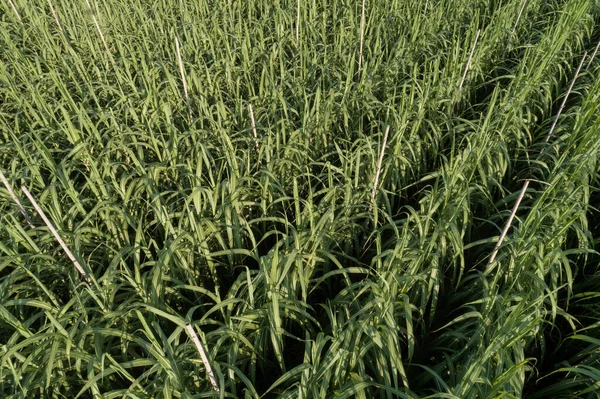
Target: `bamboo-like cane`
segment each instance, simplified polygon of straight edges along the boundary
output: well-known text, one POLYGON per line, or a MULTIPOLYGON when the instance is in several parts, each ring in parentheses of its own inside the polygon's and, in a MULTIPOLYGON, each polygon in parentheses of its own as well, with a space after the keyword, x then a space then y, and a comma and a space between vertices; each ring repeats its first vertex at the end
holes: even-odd
POLYGON ((85 0, 96 28, 105 47, 108 52, 108 48, 109 50, 107 43, 96 18, 95 15, 94 11, 89 2, 89 0, 85 0))
POLYGON ((587 71, 591 65, 600 47, 600 41, 599 41, 595 48, 594 52, 593 52, 589 61, 585 69, 587 71))
POLYGON ((502 244, 507 234, 507 233, 511 226, 514 218, 522 200, 527 189, 530 183, 529 179, 525 181, 518 198, 514 205, 510 216, 504 227, 500 237, 496 244, 496 245, 490 257, 488 262, 488 266, 493 263, 502 244))
POLYGON ((14 4, 12 1, 13 0, 8 0, 9 3, 12 9, 16 15, 18 20, 22 23, 22 20, 19 13, 14 4))
POLYGON ((501 58, 505 58, 504 57, 505 54, 508 49, 513 37, 515 31, 519 22, 528 0, 524 0, 522 4, 516 20, 514 24, 506 44, 503 51, 501 58))
POLYGON ((365 12, 366 0, 363 0, 362 5, 361 15, 360 34, 359 60, 358 61, 358 77, 357 79, 360 83, 361 77, 361 72, 363 53, 364 34, 365 26, 365 12))
POLYGON ((252 105, 250 104, 248 104, 249 111, 251 119, 251 123, 253 134, 255 141, 257 153, 259 150, 259 143, 257 134, 255 120, 252 105))
POLYGON ((6 188, 14 202, 16 203, 21 213, 22 213, 26 220, 31 229, 35 228, 27 212, 14 192, 12 188, 2 172, 1 170, 0 172, 0 179, 6 188))
POLYGON ((176 48, 178 60, 179 68, 182 80, 184 92, 185 97, 190 121, 191 122, 193 117, 192 114, 190 102, 188 92, 187 82, 186 81, 184 68, 181 55, 179 41, 177 35, 175 38, 176 48))
POLYGON ((38 204, 35 199, 27 189, 24 185, 21 188, 23 192, 28 198, 34 207, 37 212, 41 217, 46 225, 59 243, 62 248, 83 278, 86 282, 91 283, 91 280, 89 276, 80 264, 76 259, 53 225, 44 212, 38 204))
POLYGON ((301 2, 301 0, 298 0, 297 3, 297 11, 296 30, 296 44, 299 45, 299 39, 300 21, 301 2))
MULTIPOLYGON (((566 102, 572 90, 582 68, 584 62, 587 56, 587 52, 585 52, 579 65, 572 80, 564 98, 558 111, 555 117, 552 125, 548 134, 545 139, 545 143, 547 143, 552 135, 557 124, 559 118, 566 104, 566 102)), ((544 151, 542 148, 542 153, 544 151)))
POLYGON ((52 14, 55 21, 60 31, 64 34, 63 28, 62 27, 59 21, 56 13, 52 4, 50 0, 47 0, 52 14))
POLYGON ((462 78, 459 85, 458 92, 460 92, 461 91, 463 86, 466 79, 467 74, 470 68, 475 49, 477 44, 481 29, 478 29, 477 33, 476 34, 475 40, 471 49, 471 50, 462 78))
POLYGON ((372 191, 371 198, 371 205, 370 210, 374 203, 381 171, 383 159, 387 143, 388 136, 389 134, 390 126, 388 125, 385 132, 383 141, 379 157, 377 167, 375 179, 372 191))
POLYGON ((186 323, 185 327, 190 337, 194 343, 205 367, 207 374, 212 385, 215 390, 219 392, 219 388, 215 377, 203 347, 193 327, 190 323, 186 323))
MULTIPOLYGON (((501 245, 502 245, 507 233, 511 226, 514 218, 526 191, 530 183, 530 179, 527 179, 524 183, 519 196, 513 207, 511 214, 503 229, 500 237, 488 261, 488 268, 494 261, 501 245)), ((569 87, 558 111, 548 134, 543 142, 548 143, 556 127, 559 118, 565 106, 567 100, 579 75, 585 59, 587 56, 587 51, 583 56, 569 87)), ((543 148, 539 154, 543 154, 544 150, 543 148)))

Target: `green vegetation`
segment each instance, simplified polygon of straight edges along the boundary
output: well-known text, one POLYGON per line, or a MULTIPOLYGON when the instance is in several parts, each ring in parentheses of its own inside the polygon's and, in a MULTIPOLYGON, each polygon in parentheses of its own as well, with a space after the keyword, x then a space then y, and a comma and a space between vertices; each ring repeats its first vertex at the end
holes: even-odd
POLYGON ((0 186, 0 398, 91 398, 599 398, 600 369, 600 62, 593 58, 600 35, 599 0, 354 0, 148 0, 7 1, 0 4, 0 170, 8 182, 0 186), (36 201, 67 246, 62 246, 34 206, 36 201), (197 336, 214 376, 216 391, 194 340, 197 336))

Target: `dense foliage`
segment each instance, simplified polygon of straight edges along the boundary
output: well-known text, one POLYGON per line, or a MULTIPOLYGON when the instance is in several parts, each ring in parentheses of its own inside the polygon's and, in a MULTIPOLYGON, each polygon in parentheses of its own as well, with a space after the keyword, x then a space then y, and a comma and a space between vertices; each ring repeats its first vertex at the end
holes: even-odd
POLYGON ((0 396, 4 398, 202 398, 206 397, 365 398, 597 398, 600 384, 600 62, 593 58, 600 35, 599 0, 269 0, 103 0, 6 0, 0 6, 0 169, 9 184, 0 186, 0 396), (28 189, 90 279, 86 282, 25 194, 28 189), (187 324, 191 323, 205 350, 219 389, 214 390, 187 324), (23 213, 7 189, 13 188, 23 213))

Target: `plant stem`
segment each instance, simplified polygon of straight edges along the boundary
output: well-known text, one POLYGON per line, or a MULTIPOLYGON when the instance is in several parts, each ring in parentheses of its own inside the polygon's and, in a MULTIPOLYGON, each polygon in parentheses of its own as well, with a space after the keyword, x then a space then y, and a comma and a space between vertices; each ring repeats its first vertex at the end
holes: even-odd
POLYGON ((593 53, 592 54, 590 59, 585 69, 587 71, 591 65, 600 47, 600 41, 599 41, 595 48, 593 53))
POLYGON ((509 47, 510 44, 512 40, 512 38, 519 22, 528 0, 524 0, 522 4, 516 20, 514 24, 506 44, 502 54, 501 58, 504 58, 504 56, 509 47))
MULTIPOLYGON (((584 62, 587 56, 587 52, 585 52, 572 80, 565 96, 557 113, 555 117, 552 125, 548 134, 545 139, 545 143, 549 143, 548 142, 550 138, 553 133, 556 126, 559 118, 565 106, 567 100, 569 96, 578 77, 584 62)), ((542 149, 543 154, 544 149, 542 149)))
POLYGON ((496 244, 496 245, 488 262, 488 266, 493 263, 498 252, 500 247, 501 246, 510 227, 522 200, 527 189, 530 183, 530 179, 527 179, 524 184, 522 188, 518 198, 513 207, 510 217, 505 225, 500 237, 496 244))
POLYGON ((31 229, 35 228, 27 212, 16 195, 12 189, 12 188, 2 172, 1 170, 0 173, 0 180, 2 181, 14 202, 16 203, 21 213, 22 213, 26 220, 31 229))
POLYGON ((194 343, 205 367, 206 371, 214 390, 218 392, 219 390, 215 377, 203 347, 193 327, 190 323, 186 323, 185 327, 190 337, 194 343))
POLYGON ((48 2, 51 12, 60 31, 64 34, 63 28, 62 27, 59 21, 56 13, 50 0, 48 0, 48 2))
POLYGON ((357 81, 360 82, 361 78, 361 72, 363 53, 364 34, 365 26, 365 6, 366 0, 363 0, 362 3, 361 17, 360 32, 360 45, 359 49, 358 72, 358 77, 357 81))
POLYGON ((296 30, 296 44, 299 45, 299 38, 300 20, 301 2, 301 0, 298 0, 297 3, 297 11, 296 30))
POLYGON ((35 199, 30 193, 25 186, 20 187, 24 193, 28 198, 34 207, 37 212, 41 217, 46 225, 59 243, 60 245, 83 278, 86 282, 90 283, 90 277, 76 259, 53 225, 44 212, 38 204, 35 199))
MULTIPOLYGON (((527 179, 522 188, 519 197, 514 205, 510 216, 504 227, 501 235, 488 262, 488 267, 493 263, 501 245, 503 242, 510 227, 526 191, 530 183, 530 179, 527 179)), ((578 77, 587 54, 587 51, 583 56, 569 87, 554 120, 549 132, 544 141, 547 144, 553 133, 567 100, 578 77)), ((542 149, 540 154, 544 154, 544 149, 542 149)))
POLYGON ((10 5, 17 17, 17 18, 21 24, 22 22, 22 20, 19 13, 18 12, 12 0, 8 0, 8 1, 10 5))
POLYGON ((463 75, 459 85, 458 92, 460 93, 465 82, 468 71, 470 67, 473 55, 477 44, 481 29, 478 29, 477 33, 476 34, 475 40, 472 47, 463 75))
POLYGON ((389 133, 390 127, 391 126, 387 125, 379 157, 377 167, 375 179, 372 191, 371 198, 371 209, 375 201, 375 198, 381 171, 383 158, 384 156, 386 146, 389 133))
POLYGON ((176 35, 175 39, 176 45, 176 50, 178 59, 178 63, 184 90, 184 94, 186 101, 189 116, 190 124, 193 118, 192 114, 191 107, 189 99, 188 91, 184 68, 181 55, 180 48, 178 37, 176 35))
POLYGON ((86 0, 86 3, 91 14, 94 23, 102 41, 108 53, 109 49, 106 42, 103 34, 100 27, 90 3, 89 4, 89 0, 86 0))
POLYGON ((259 145, 254 116, 253 109, 251 104, 248 104, 249 111, 251 119, 251 124, 255 141, 257 153, 259 150, 259 145))

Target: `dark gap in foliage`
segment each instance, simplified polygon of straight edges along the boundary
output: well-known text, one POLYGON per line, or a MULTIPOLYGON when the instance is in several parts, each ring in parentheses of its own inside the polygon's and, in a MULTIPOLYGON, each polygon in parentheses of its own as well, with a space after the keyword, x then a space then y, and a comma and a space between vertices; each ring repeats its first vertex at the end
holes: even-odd
MULTIPOLYGON (((526 358, 530 357, 539 360, 533 365, 534 369, 527 378, 522 396, 526 398, 545 388, 548 388, 556 384, 556 378, 552 378, 552 373, 562 367, 568 367, 573 364, 572 360, 575 356, 584 351, 590 344, 586 342, 569 339, 574 333, 573 328, 565 318, 558 316, 551 327, 544 328, 542 335, 537 337, 535 341, 528 347, 525 353, 526 358)), ((594 318, 587 320, 590 313, 590 304, 574 305, 568 303, 576 300, 569 299, 564 289, 560 294, 559 306, 564 309, 568 309, 570 317, 574 317, 578 322, 584 321, 583 325, 578 325, 577 328, 586 327, 598 321, 594 318)), ((573 294, 583 293, 588 289, 597 290, 600 279, 597 275, 590 279, 580 272, 575 281, 573 294)), ((589 330, 586 334, 600 339, 600 335, 597 330, 589 330)), ((553 374, 558 377, 561 374, 553 374)))

